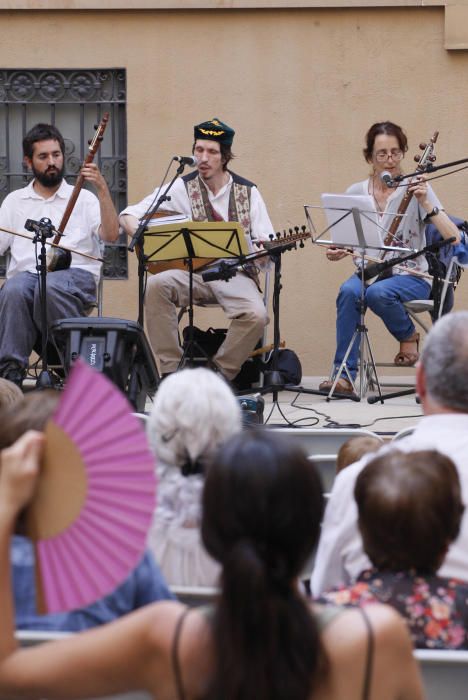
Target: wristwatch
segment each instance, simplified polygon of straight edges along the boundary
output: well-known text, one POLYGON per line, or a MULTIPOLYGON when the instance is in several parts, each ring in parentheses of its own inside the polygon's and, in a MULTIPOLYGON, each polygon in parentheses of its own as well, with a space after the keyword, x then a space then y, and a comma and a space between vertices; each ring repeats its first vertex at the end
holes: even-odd
POLYGON ((436 206, 434 206, 432 210, 426 215, 425 220, 427 220, 439 214, 440 209, 436 206))

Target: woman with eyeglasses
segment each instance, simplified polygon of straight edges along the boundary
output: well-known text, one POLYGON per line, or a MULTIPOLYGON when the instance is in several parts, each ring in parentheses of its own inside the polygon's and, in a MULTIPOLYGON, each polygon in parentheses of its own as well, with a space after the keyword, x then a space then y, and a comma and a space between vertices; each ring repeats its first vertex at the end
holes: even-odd
MULTIPOLYGON (((371 196, 381 226, 387 231, 398 211, 401 201, 408 189, 413 195, 393 239, 391 244, 400 248, 419 249, 425 246, 425 225, 432 221, 444 239, 454 236, 459 243, 459 231, 444 211, 440 202, 423 175, 401 182, 403 186, 395 188, 388 186, 382 176, 387 172, 391 180, 402 174, 402 162, 408 147, 406 135, 401 127, 389 121, 372 124, 365 137, 364 159, 371 165, 371 171, 366 179, 349 186, 346 194, 371 196)), ((365 305, 380 317, 389 331, 401 345, 393 363, 398 366, 413 366, 418 360, 419 335, 402 303, 412 300, 429 298, 431 290, 430 280, 416 273, 427 273, 427 259, 422 255, 397 267, 391 267, 384 278, 379 278, 367 286, 365 294, 365 305)), ((334 375, 340 368, 360 318, 358 301, 361 293, 361 280, 359 274, 355 274, 341 286, 337 300, 337 344, 334 362, 334 375)), ((336 393, 353 394, 354 389, 350 379, 354 380, 358 369, 359 335, 353 344, 346 363, 335 387, 336 393)), ((341 249, 330 247, 327 251, 327 259, 331 261, 339 260, 349 254, 341 249)), ((319 389, 329 392, 334 381, 328 380, 321 383, 319 389)), ((400 251, 386 253, 384 259, 402 255, 400 251)))

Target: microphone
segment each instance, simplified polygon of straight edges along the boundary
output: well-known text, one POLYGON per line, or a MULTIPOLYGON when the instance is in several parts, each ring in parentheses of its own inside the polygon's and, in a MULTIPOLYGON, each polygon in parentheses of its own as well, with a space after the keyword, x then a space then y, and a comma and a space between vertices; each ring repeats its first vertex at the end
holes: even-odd
POLYGON ((198 165, 198 159, 194 156, 175 156, 174 155, 173 160, 190 167, 194 167, 198 165))
POLYGON ((202 279, 206 282, 219 280, 223 280, 227 281, 236 275, 238 271, 242 270, 244 266, 231 262, 221 261, 219 264, 210 268, 206 271, 202 272, 202 279))
POLYGON ((384 171, 380 174, 380 178, 387 187, 390 188, 394 186, 394 181, 391 175, 388 171, 384 171))

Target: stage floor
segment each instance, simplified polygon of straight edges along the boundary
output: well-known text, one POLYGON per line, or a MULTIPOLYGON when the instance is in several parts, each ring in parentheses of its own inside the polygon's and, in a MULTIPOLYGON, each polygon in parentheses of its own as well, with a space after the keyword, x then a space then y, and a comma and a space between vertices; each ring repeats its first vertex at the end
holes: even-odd
MULTIPOLYGON (((278 395, 277 405, 273 405, 271 394, 265 396, 264 421, 272 427, 285 426, 291 423, 299 427, 343 427, 364 428, 377 433, 384 437, 390 437, 401 430, 412 427, 417 423, 422 414, 421 406, 415 401, 415 395, 389 399, 383 403, 370 404, 365 400, 357 402, 346 399, 333 399, 329 401, 321 395, 298 394, 292 391, 280 391, 278 395)), ((303 377, 302 387, 316 389, 324 377, 303 377)), ((414 375, 403 377, 391 377, 392 382, 408 383, 414 380, 414 375)), ((395 387, 382 386, 382 394, 399 390, 395 387)), ((390 377, 379 377, 382 384, 386 384, 390 377)), ((372 392, 369 396, 376 394, 372 392)))

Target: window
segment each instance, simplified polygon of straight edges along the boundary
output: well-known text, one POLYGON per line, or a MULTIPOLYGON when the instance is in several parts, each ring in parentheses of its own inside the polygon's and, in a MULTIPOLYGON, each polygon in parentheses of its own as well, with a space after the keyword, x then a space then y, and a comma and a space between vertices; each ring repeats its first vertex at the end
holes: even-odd
MULTIPOLYGON (((30 179, 22 161, 22 139, 26 132, 38 122, 53 123, 59 128, 65 139, 65 174, 69 183, 73 185, 86 154, 88 145, 104 112, 110 112, 110 117, 102 144, 95 158, 108 184, 117 212, 121 211, 127 203, 126 134, 126 75, 124 69, 68 70, 0 70, 0 204, 9 192, 25 186, 30 179)), ((123 279, 128 277, 126 240, 123 235, 118 244, 106 246, 103 270, 105 278, 123 279)), ((4 276, 6 264, 5 259, 0 256, 0 275, 4 276)))

